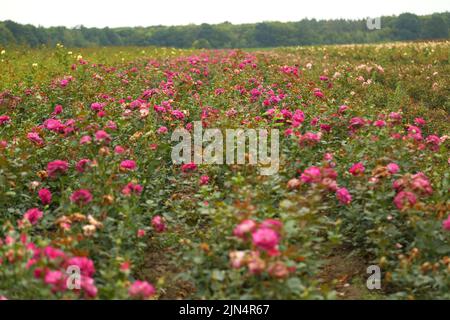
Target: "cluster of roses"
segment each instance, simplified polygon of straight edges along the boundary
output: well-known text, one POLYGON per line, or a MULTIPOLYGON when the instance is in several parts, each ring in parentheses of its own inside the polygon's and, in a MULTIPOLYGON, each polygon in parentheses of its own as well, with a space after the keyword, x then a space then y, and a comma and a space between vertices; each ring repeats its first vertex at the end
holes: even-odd
MULTIPOLYGON (((352 197, 348 190, 344 187, 339 187, 336 180, 337 178, 337 172, 332 168, 335 164, 332 161, 333 155, 329 153, 324 155, 324 160, 328 162, 324 166, 320 167, 316 166, 312 166, 306 169, 301 173, 299 178, 294 178, 288 181, 287 185, 289 189, 295 189, 299 188, 302 184, 307 184, 321 187, 326 190, 335 193, 337 198, 341 204, 348 205, 352 201, 352 197)), ((356 169, 351 168, 351 172, 354 172, 356 169)))
MULTIPOLYGON (((7 235, 4 239, 0 239, 0 268, 5 268, 9 265, 25 261, 25 268, 31 271, 34 278, 49 286, 53 294, 63 294, 71 292, 82 298, 91 299, 97 297, 98 291, 93 277, 95 273, 95 269, 94 262, 87 257, 81 256, 73 256, 64 251, 49 245, 41 247, 28 240, 27 234, 23 234, 18 237, 7 235)), ((145 281, 137 280, 129 285, 128 290, 129 297, 135 299, 147 299, 155 295, 156 291, 153 285, 145 281)), ((6 297, 0 295, 0 300, 6 300, 6 297)))
POLYGON ((396 195, 394 199, 394 203, 399 210, 404 210, 408 208, 413 207, 417 202, 418 197, 431 195, 433 191, 429 180, 424 173, 420 172, 415 174, 406 174, 393 182, 393 187, 396 191, 396 195))
POLYGON ((436 135, 429 135, 425 138, 423 137, 421 127, 413 125, 408 125, 407 131, 407 135, 402 139, 409 139, 413 140, 417 143, 417 147, 420 151, 427 147, 431 150, 435 152, 439 150, 439 147, 443 141, 449 137, 445 136, 440 137, 436 135))
POLYGON ((3 252, 3 257, 0 256, 0 266, 4 264, 13 264, 22 261, 26 258, 26 269, 32 270, 33 274, 35 278, 50 286, 53 293, 64 292, 71 290, 87 298, 94 298, 97 294, 97 290, 93 277, 95 270, 93 261, 86 257, 72 256, 61 250, 51 246, 39 247, 34 243, 28 240, 26 235, 22 234, 19 239, 9 235, 6 236, 4 240, 0 238, 0 252, 3 252), (67 271, 71 267, 80 272, 75 278, 71 278, 67 271), (28 256, 27 252, 31 253, 28 256))
MULTIPOLYGON (((298 137, 298 141, 300 146, 313 146, 320 142, 322 137, 322 132, 317 132, 308 131, 303 134, 299 131, 296 131, 296 128, 299 128, 305 120, 305 115, 302 110, 298 109, 293 112, 287 109, 283 109, 279 110, 276 108, 271 108, 266 111, 265 115, 269 117, 270 119, 274 119, 278 122, 283 122, 289 126, 284 132, 284 136, 289 136, 294 135, 298 137)), ((321 131, 328 132, 331 130, 331 126, 327 124, 320 124, 319 128, 321 131)), ((313 118, 310 123, 313 126, 318 126, 319 120, 318 118, 313 118)))
POLYGON ((251 250, 235 251, 230 252, 229 255, 232 267, 237 269, 246 266, 251 274, 257 275, 266 271, 271 276, 277 278, 285 278, 291 273, 295 271, 295 268, 288 267, 284 262, 276 258, 281 255, 279 248, 279 244, 281 239, 282 225, 280 221, 273 219, 265 219, 262 223, 258 223, 250 219, 246 219, 235 227, 233 234, 242 241, 252 246, 251 250))

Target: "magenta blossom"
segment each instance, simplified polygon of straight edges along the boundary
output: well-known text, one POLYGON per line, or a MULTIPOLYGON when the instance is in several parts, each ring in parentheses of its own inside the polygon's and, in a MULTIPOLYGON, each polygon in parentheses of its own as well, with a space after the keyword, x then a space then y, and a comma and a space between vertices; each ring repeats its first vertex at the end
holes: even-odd
POLYGON ((340 188, 336 191, 336 195, 341 204, 347 205, 348 204, 352 201, 352 198, 350 194, 346 188, 340 188))
POLYGON ((72 193, 71 197, 70 195, 70 200, 74 203, 81 205, 82 204, 84 205, 92 201, 93 197, 90 191, 85 189, 81 189, 72 193))
POLYGON ((142 186, 138 184, 134 184, 130 182, 122 189, 122 194, 128 196, 132 194, 133 193, 137 195, 139 195, 142 191, 143 190, 142 186))
POLYGON ((417 174, 412 175, 411 188, 416 192, 426 195, 430 195, 434 192, 433 191, 431 184, 427 176, 422 172, 415 173, 417 174))
POLYGON ((364 173, 365 169, 364 165, 360 162, 353 164, 351 168, 349 170, 350 173, 355 176, 360 175, 362 175, 364 173))
POLYGON ((313 166, 304 170, 300 177, 300 180, 305 183, 316 183, 320 182, 321 178, 321 171, 319 167, 313 166))
POLYGON ((47 165, 47 172, 50 177, 54 177, 55 176, 59 173, 65 173, 68 169, 68 162, 61 160, 54 160, 56 161, 49 162, 47 165))
POLYGON ((56 115, 61 114, 63 111, 63 107, 60 105, 56 105, 54 109, 53 114, 56 115))
POLYGON ((145 281, 136 280, 135 282, 130 285, 128 292, 131 297, 141 299, 147 299, 153 296, 156 292, 155 288, 149 283, 145 281))
POLYGON ((349 128, 353 131, 364 126, 366 124, 366 120, 362 118, 358 117, 353 117, 352 119, 351 117, 349 124, 349 128))
POLYGON ((400 169, 398 165, 395 163, 390 163, 385 167, 388 169, 389 173, 394 174, 396 174, 399 170, 400 169))
POLYGON ((92 161, 88 159, 82 159, 78 161, 75 166, 76 171, 80 173, 84 173, 87 168, 91 165, 92 161))
POLYGON ((147 232, 143 229, 138 229, 137 233, 137 237, 140 238, 144 237, 146 233, 147 232))
POLYGON ((5 125, 3 124, 9 123, 11 118, 9 116, 5 115, 1 115, 0 118, 0 125, 5 125))
POLYGON ((49 189, 43 188, 38 191, 38 195, 43 205, 45 205, 50 204, 52 199, 52 195, 49 189))
POLYGON ((117 154, 121 154, 125 152, 125 149, 121 146, 119 145, 114 148, 114 152, 117 154))
POLYGON ((47 271, 44 278, 44 282, 47 284, 52 286, 52 291, 55 292, 62 291, 66 290, 66 276, 62 271, 56 270, 54 271, 51 270, 47 271))
POLYGON ((90 136, 86 135, 82 137, 81 138, 79 143, 82 145, 91 143, 92 139, 90 136))
POLYGON ((44 213, 37 208, 31 208, 33 209, 29 209, 24 215, 24 218, 29 221, 33 226, 35 224, 42 218, 43 214, 44 213))
POLYGON ((339 113, 344 113, 349 107, 346 105, 340 105, 338 109, 339 113))
POLYGON ((189 163, 187 164, 183 164, 181 167, 181 171, 184 172, 195 171, 197 169, 197 165, 194 163, 189 163))
POLYGON ((303 145, 314 145, 321 141, 321 133, 306 132, 304 135, 300 136, 299 141, 300 144, 303 145))
POLYGON ((66 255, 65 254, 62 250, 55 248, 51 246, 48 246, 44 248, 42 252, 45 257, 50 260, 63 259, 65 259, 66 255))
POLYGON ((168 131, 167 127, 163 126, 162 126, 158 128, 157 133, 160 134, 164 134, 168 132, 168 131))
POLYGON ((210 180, 209 176, 205 175, 203 175, 200 177, 199 184, 202 185, 206 185, 208 184, 210 180))
POLYGON ((236 237, 243 238, 244 238, 246 234, 252 232, 256 227, 257 226, 255 221, 248 219, 246 219, 236 226, 233 232, 233 233, 236 237))
POLYGON ((408 206, 413 206, 417 201, 417 199, 414 193, 406 191, 402 191, 398 193, 394 199, 394 203, 399 210, 401 210, 407 207, 408 206))
POLYGON ((109 142, 111 139, 110 135, 106 132, 103 130, 99 130, 95 133, 95 137, 97 141, 102 142, 109 142))
POLYGON ((450 231, 450 215, 449 215, 446 220, 443 221, 442 225, 444 229, 445 230, 450 231))
POLYGON ((263 227, 256 230, 256 231, 252 233, 252 240, 254 245, 259 248, 268 252, 271 252, 276 251, 276 247, 278 246, 279 238, 279 234, 274 230, 270 228, 267 228, 263 227))
POLYGON ((391 112, 389 115, 390 120, 391 120, 396 123, 399 123, 401 121, 402 117, 401 113, 395 112, 391 112))
POLYGON ((30 132, 27 134, 27 138, 34 143, 38 145, 42 145, 43 144, 43 140, 39 135, 38 133, 34 132, 30 132))
POLYGON ((130 170, 135 170, 136 168, 136 162, 133 160, 125 160, 120 163, 120 167, 121 169, 130 170))
POLYGON ((321 90, 316 88, 314 91, 314 96, 315 96, 321 99, 325 97, 325 96, 321 90))
POLYGON ((81 278, 81 288, 85 293, 88 297, 93 298, 97 295, 98 290, 96 286, 95 285, 95 280, 90 277, 82 275, 81 278))
POLYGON ((386 126, 386 122, 383 120, 379 120, 381 119, 377 120, 373 123, 374 126, 382 128, 380 127, 382 127, 386 126))
POLYGON ((91 110, 96 111, 102 111, 104 109, 105 105, 102 103, 96 102, 91 104, 91 110))
POLYGON ((47 119, 44 123, 44 127, 49 130, 54 132, 58 132, 64 129, 65 125, 60 122, 60 120, 54 119, 47 119))
POLYGON ((77 266, 80 270, 81 274, 84 276, 91 277, 94 275, 95 271, 94 262, 90 259, 86 257, 72 257, 66 261, 66 265, 69 266, 77 266))
POLYGON ((160 233, 165 231, 166 227, 166 226, 162 217, 158 215, 153 217, 151 223, 156 232, 160 233))
POLYGON ((414 119, 414 123, 418 126, 422 126, 426 124, 426 121, 422 118, 419 117, 414 119))

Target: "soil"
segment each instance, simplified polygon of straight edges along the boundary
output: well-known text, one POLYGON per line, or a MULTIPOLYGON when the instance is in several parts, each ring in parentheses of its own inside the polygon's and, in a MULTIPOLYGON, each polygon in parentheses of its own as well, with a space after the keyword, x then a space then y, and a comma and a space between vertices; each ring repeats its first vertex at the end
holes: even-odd
POLYGON ((336 290, 338 299, 345 300, 378 299, 382 298, 381 293, 370 291, 366 286, 366 280, 367 278, 366 269, 368 265, 364 259, 355 255, 352 255, 351 251, 345 249, 337 250, 337 251, 327 258, 320 277, 322 283, 336 290))
POLYGON ((148 252, 144 264, 139 272, 140 276, 151 283, 158 283, 158 287, 160 288, 160 292, 159 299, 166 300, 188 299, 190 294, 195 290, 191 283, 175 278, 182 271, 172 263, 173 250, 166 248, 162 250, 157 248, 151 248, 148 252))

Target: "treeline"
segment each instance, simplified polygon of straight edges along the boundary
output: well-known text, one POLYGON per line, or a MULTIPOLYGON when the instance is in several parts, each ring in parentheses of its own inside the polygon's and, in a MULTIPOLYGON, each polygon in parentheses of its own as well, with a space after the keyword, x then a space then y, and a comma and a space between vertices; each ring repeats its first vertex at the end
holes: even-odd
POLYGON ((179 26, 161 26, 122 28, 87 28, 82 26, 74 28, 58 27, 45 28, 19 24, 9 20, 0 23, 0 45, 26 45, 34 47, 59 43, 72 47, 111 46, 131 45, 136 46, 162 46, 182 48, 242 48, 326 44, 367 43, 390 41, 432 39, 445 39, 449 38, 450 20, 450 12, 422 16, 406 13, 396 16, 387 16, 381 17, 381 29, 368 30, 366 19, 356 20, 324 20, 306 19, 296 22, 268 22, 234 25, 228 22, 212 25, 207 24, 179 26))

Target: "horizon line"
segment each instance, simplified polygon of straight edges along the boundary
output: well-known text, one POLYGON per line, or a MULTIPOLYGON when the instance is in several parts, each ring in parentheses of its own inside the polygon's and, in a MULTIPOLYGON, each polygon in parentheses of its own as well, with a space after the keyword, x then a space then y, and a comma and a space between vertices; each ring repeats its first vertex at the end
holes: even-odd
POLYGON ((54 25, 46 26, 39 24, 30 23, 22 22, 15 21, 11 19, 0 20, 0 22, 12 21, 12 22, 23 25, 30 25, 36 28, 42 28, 46 29, 53 28, 57 28, 78 29, 82 27, 93 29, 107 29, 142 28, 169 27, 201 26, 205 24, 210 26, 226 24, 236 25, 252 25, 264 23, 293 23, 300 22, 305 20, 328 21, 337 21, 342 20, 351 22, 362 21, 369 18, 376 18, 397 17, 403 14, 410 14, 422 17, 425 16, 430 16, 436 14, 441 14, 450 13, 450 11, 435 12, 426 14, 417 14, 410 12, 406 11, 399 14, 386 15, 376 16, 369 16, 357 18, 344 18, 340 17, 334 18, 316 18, 304 17, 299 20, 279 21, 281 20, 264 20, 256 22, 249 22, 235 23, 228 21, 219 22, 215 23, 205 23, 207 22, 198 23, 190 22, 192 23, 168 24, 159 24, 143 26, 144 25, 124 26, 116 26, 118 27, 105 26, 101 27, 97 26, 89 26, 82 24, 77 25, 73 26, 61 25, 54 25))

